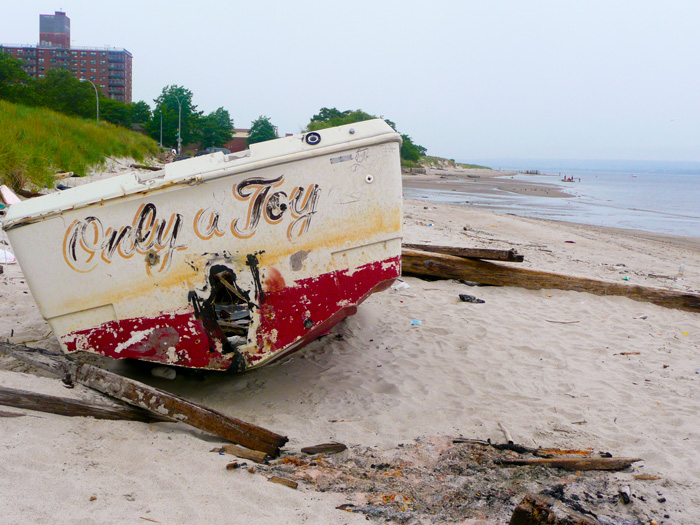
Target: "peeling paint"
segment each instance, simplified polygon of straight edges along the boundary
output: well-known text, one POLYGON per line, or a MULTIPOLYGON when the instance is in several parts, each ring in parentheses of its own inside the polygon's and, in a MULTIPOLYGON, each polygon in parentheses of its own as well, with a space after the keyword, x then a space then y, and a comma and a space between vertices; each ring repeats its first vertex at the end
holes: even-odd
MULTIPOLYGON (((132 346, 146 338, 151 334, 151 330, 145 330, 143 331, 138 331, 131 333, 131 336, 125 341, 116 345, 114 349, 114 353, 119 354, 126 348, 132 347, 132 346)), ((123 328, 118 331, 123 333, 123 328)), ((113 329, 112 331, 113 335, 114 333, 113 329)))

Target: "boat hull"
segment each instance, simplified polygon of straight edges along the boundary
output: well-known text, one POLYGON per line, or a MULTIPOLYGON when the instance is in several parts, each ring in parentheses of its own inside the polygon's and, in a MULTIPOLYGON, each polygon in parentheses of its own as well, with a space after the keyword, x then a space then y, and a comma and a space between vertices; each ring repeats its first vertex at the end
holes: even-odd
POLYGON ((35 299, 65 352, 93 352, 116 358, 130 358, 194 368, 247 370, 274 361, 327 332, 333 325, 352 313, 370 294, 388 287, 401 271, 402 204, 398 136, 380 120, 321 131, 312 142, 302 135, 256 145, 240 156, 216 154, 176 163, 147 176, 131 173, 44 198, 51 202, 13 207, 4 225, 35 299))

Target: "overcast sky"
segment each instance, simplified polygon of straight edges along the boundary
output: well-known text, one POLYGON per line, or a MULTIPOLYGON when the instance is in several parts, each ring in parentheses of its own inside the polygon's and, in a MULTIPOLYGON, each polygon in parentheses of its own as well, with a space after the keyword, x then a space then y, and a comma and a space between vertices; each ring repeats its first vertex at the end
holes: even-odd
POLYGON ((133 101, 144 100, 151 105, 166 84, 179 84, 193 91, 196 106, 207 113, 221 106, 229 111, 237 127, 246 127, 260 115, 268 115, 281 132, 298 133, 322 106, 361 110, 391 119, 430 154, 464 160, 499 157, 700 161, 700 1, 696 0, 427 0, 185 1, 127 0, 111 1, 60 0, 4 2, 0 22, 0 43, 37 44, 40 15, 63 9, 71 20, 72 46, 109 46, 128 49, 134 56, 133 101))

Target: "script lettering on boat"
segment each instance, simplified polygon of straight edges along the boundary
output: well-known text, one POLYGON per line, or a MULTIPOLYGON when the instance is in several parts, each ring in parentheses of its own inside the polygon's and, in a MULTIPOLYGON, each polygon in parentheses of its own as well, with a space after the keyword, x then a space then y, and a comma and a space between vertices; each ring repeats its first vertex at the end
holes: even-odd
MULTIPOLYGON (((148 274, 166 272, 170 267, 174 252, 189 247, 184 238, 185 219, 182 213, 172 213, 167 218, 159 219, 156 204, 144 203, 136 212, 131 223, 109 228, 96 216, 90 216, 73 222, 66 231, 63 243, 63 257, 70 268, 81 273, 88 273, 96 268, 100 260, 109 265, 117 256, 129 260, 136 252, 147 256, 146 270, 148 274)), ((249 239, 255 235, 261 224, 284 227, 281 223, 287 216, 286 237, 292 243, 309 231, 312 218, 316 211, 321 190, 318 184, 312 184, 306 187, 296 186, 288 193, 279 188, 284 184, 286 178, 282 175, 276 178, 251 177, 233 185, 233 195, 237 201, 246 204, 242 214, 231 217, 212 207, 200 208, 189 223, 198 238, 205 241, 224 236, 229 232, 238 239, 249 239)))
POLYGON ((109 227, 105 229, 99 218, 92 216, 73 222, 68 228, 64 237, 63 248, 64 259, 71 269, 83 273, 93 271, 98 263, 97 256, 108 265, 116 255, 128 260, 136 253, 145 254, 152 252, 158 254, 165 249, 165 254, 158 258, 159 266, 155 271, 164 272, 169 268, 174 251, 183 249, 187 246, 178 242, 183 226, 183 215, 174 212, 168 219, 158 219, 156 206, 151 203, 141 204, 131 224, 115 228, 109 227))
POLYGON ((274 225, 281 222, 285 213, 289 211, 293 220, 287 228, 287 237, 291 241, 299 237, 308 231, 311 219, 316 212, 320 189, 316 183, 306 188, 299 186, 295 187, 289 197, 285 191, 271 191, 282 185, 285 180, 283 175, 274 179, 252 178, 243 181, 235 186, 233 191, 235 199, 248 203, 247 213, 245 219, 237 218, 231 222, 231 231, 234 236, 242 239, 251 238, 256 232, 262 216, 268 224, 274 225))

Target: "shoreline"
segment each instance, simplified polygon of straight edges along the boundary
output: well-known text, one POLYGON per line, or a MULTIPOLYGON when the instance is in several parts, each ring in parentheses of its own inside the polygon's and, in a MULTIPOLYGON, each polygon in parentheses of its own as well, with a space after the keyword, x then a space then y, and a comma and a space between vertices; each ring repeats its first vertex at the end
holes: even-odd
POLYGON ((426 175, 403 175, 405 198, 427 203, 437 203, 509 214, 527 218, 536 218, 594 227, 615 228, 626 231, 648 232, 655 235, 669 235, 700 240, 700 232, 693 236, 695 221, 690 217, 681 217, 670 214, 615 206, 605 202, 595 203, 566 192, 566 188, 546 180, 556 176, 547 174, 525 175, 516 172, 485 169, 440 168, 428 168, 426 175), (512 177, 525 176, 530 180, 517 180, 512 177), (672 229, 680 229, 683 233, 668 231, 672 229), (644 214, 655 214, 655 218, 644 214))
MULTIPOLYGON (((574 196, 545 181, 537 182, 518 180, 512 178, 521 174, 516 172, 485 169, 439 168, 427 168, 425 175, 403 174, 404 187, 419 190, 436 190, 454 192, 467 191, 471 193, 494 195, 512 194, 526 196, 557 198, 569 198, 574 196)), ((531 177, 550 177, 550 175, 527 175, 531 177)))

